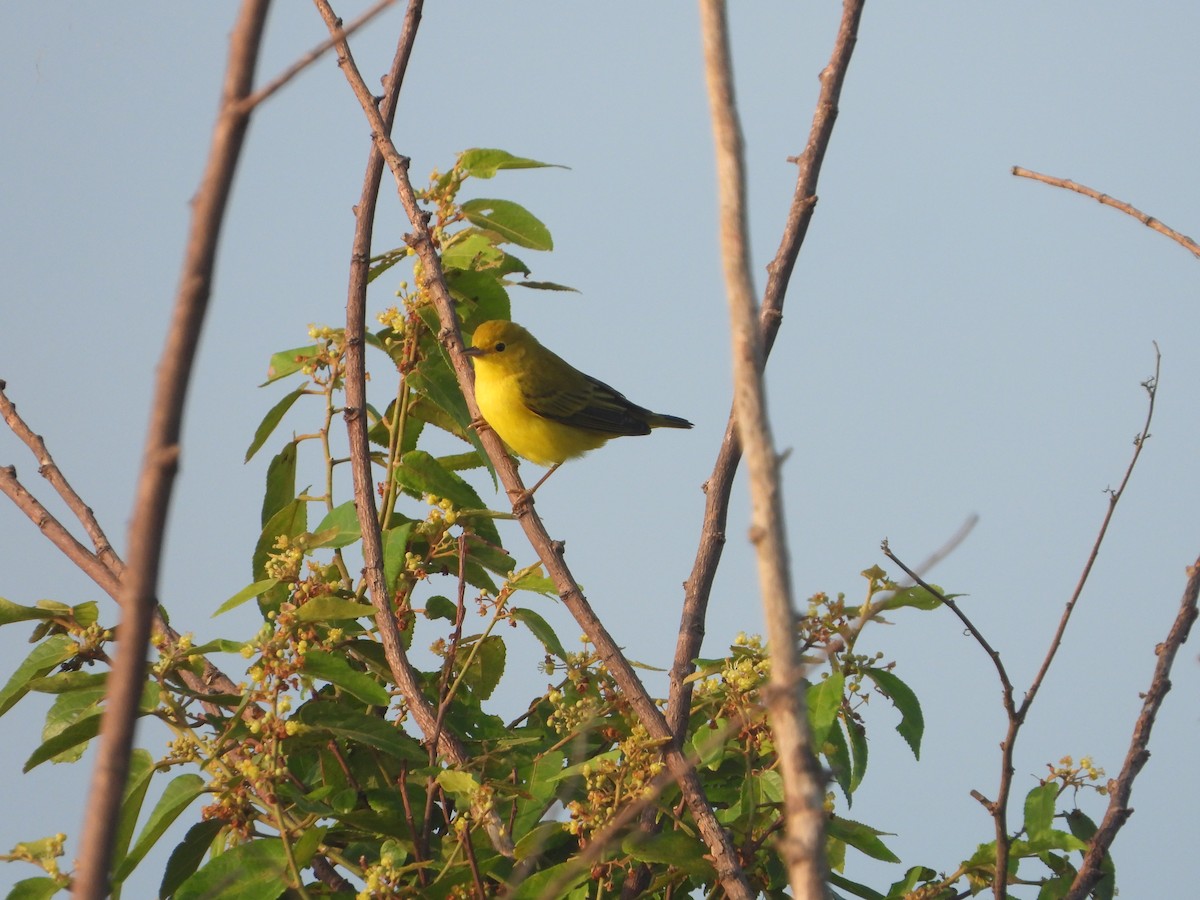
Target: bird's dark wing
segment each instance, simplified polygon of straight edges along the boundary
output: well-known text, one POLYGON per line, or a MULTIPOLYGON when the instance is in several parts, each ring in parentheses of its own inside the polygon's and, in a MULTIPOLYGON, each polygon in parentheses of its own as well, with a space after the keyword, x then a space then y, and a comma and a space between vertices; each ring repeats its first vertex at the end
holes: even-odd
POLYGON ((651 430, 649 422, 655 415, 630 401, 612 387, 589 376, 583 375, 584 381, 573 388, 560 383, 553 388, 536 393, 523 389, 527 407, 536 415, 571 426, 616 436, 648 434, 651 430))

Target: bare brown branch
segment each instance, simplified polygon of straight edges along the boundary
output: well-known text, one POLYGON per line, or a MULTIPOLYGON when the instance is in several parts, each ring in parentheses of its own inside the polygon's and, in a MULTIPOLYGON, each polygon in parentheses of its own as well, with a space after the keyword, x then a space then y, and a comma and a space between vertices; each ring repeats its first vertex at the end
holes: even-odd
POLYGON ((1200 258, 1200 246, 1193 239, 1170 228, 1157 219, 1137 209, 1128 203, 1121 201, 1081 184, 1068 180, 1035 172, 1015 165, 1012 170, 1013 176, 1024 177, 1050 185, 1063 188, 1089 197, 1104 205, 1109 206, 1131 216, 1150 228, 1166 236, 1200 258))
POLYGON ((1170 672, 1177 653, 1186 640, 1197 617, 1200 594, 1200 558, 1187 569, 1188 580, 1184 590, 1179 611, 1165 641, 1154 648, 1158 659, 1149 689, 1144 696, 1143 707, 1135 724, 1130 744, 1119 776, 1108 784, 1110 798, 1107 810, 1094 836, 1074 881, 1064 900, 1085 900, 1103 875, 1101 866, 1118 832, 1133 812, 1129 805, 1133 782, 1150 757, 1148 745, 1157 714, 1171 686, 1170 672))
POLYGON ((761 595, 771 657, 770 684, 765 699, 784 785, 785 836, 780 845, 794 896, 811 900, 828 896, 825 835, 824 780, 813 750, 803 688, 803 665, 796 642, 796 621, 784 522, 778 459, 769 425, 763 380, 763 341, 756 323, 756 305, 750 272, 743 142, 736 107, 724 0, 700 0, 701 29, 716 156, 721 246, 732 335, 734 406, 738 437, 746 453, 752 511, 751 538, 756 550, 761 595))
POLYGON ((233 29, 221 103, 206 168, 193 205, 189 236, 172 321, 159 369, 128 539, 129 566, 121 581, 120 645, 109 680, 97 757, 86 810, 80 859, 72 895, 81 900, 100 900, 107 895, 116 821, 125 785, 139 699, 145 675, 144 666, 156 603, 155 594, 168 506, 178 462, 180 427, 188 382, 211 287, 220 230, 249 119, 239 104, 250 92, 269 0, 245 0, 233 29))
MULTIPOLYGON (((768 266, 768 279, 758 319, 765 363, 780 325, 785 292, 816 203, 816 185, 837 115, 839 98, 856 40, 864 0, 845 0, 841 22, 829 63, 820 74, 821 89, 805 149, 798 161, 798 177, 782 238, 775 257, 768 266)), ((687 580, 678 641, 670 676, 668 719, 677 741, 684 741, 691 704, 692 683, 687 680, 693 670, 693 660, 699 656, 704 635, 707 605, 726 539, 725 529, 732 484, 742 453, 732 410, 713 470, 705 485, 706 503, 698 549, 691 574, 687 580)))

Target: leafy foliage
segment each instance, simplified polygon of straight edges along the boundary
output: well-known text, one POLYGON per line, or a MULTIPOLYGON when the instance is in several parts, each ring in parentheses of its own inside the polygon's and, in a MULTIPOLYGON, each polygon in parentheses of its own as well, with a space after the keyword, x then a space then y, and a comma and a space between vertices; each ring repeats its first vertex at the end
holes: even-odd
MULTIPOLYGON (((685 896, 715 887, 715 872, 674 782, 665 775, 660 750, 591 650, 569 651, 535 606, 554 590, 536 562, 518 569, 483 498, 463 474, 487 466, 422 286, 426 275, 408 248, 396 248, 371 260, 372 280, 403 264, 414 266, 370 341, 379 407, 369 408, 386 579, 407 646, 430 646, 437 663, 418 677, 444 728, 465 742, 473 756, 468 767, 448 767, 420 737, 386 662, 353 553, 362 535, 353 500, 335 496, 336 414, 341 408, 345 339, 342 329, 313 328, 309 344, 273 354, 266 381, 299 380, 269 409, 248 445, 247 461, 271 442, 286 416, 299 414, 318 424, 284 441, 267 465, 258 542, 247 550, 251 582, 217 607, 217 613, 256 600, 263 626, 250 638, 194 646, 188 638, 158 643, 158 658, 147 666, 142 712, 163 722, 175 736, 164 757, 137 750, 117 832, 116 892, 179 818, 197 819, 171 853, 161 880, 161 896, 275 899, 290 890, 321 897, 347 885, 364 897, 585 896, 619 891, 636 867, 650 867, 649 895, 685 896), (503 629, 526 629, 546 651, 539 671, 553 682, 516 721, 504 722, 488 704, 511 668, 503 629), (178 677, 231 650, 247 660, 242 694, 199 696, 178 677), (323 485, 297 487, 300 452, 323 463, 323 485), (631 806, 650 810, 658 831, 613 826, 631 806), (142 810, 154 778, 169 779, 152 809, 142 810), (596 861, 582 862, 581 851, 600 845, 596 861), (498 816, 506 841, 487 827, 498 816)), ((861 650, 865 628, 893 610, 928 612, 941 602, 925 589, 901 588, 877 568, 864 571, 868 587, 862 605, 814 594, 797 631, 813 677, 806 689, 811 729, 834 788, 827 794, 829 859, 838 889, 863 898, 958 897, 961 882, 975 892, 994 880, 995 843, 978 846, 950 875, 916 865, 884 891, 843 877, 848 851, 898 864, 883 831, 845 816, 865 782, 873 704, 893 707, 904 743, 919 757, 926 720, 917 697, 880 653, 861 650)), ((756 636, 737 635, 724 657, 698 661, 688 732, 682 736, 721 824, 730 832, 752 886, 770 897, 785 897, 786 874, 775 848, 784 792, 762 699, 770 667, 769 651, 756 636)), ((545 164, 487 148, 467 151, 422 192, 464 331, 509 314, 509 287, 565 288, 524 279, 531 271, 509 248, 546 251, 554 246, 548 228, 512 200, 458 198, 468 181, 545 164)), ((106 660, 111 635, 94 604, 22 606, 0 599, 0 625, 34 622, 33 649, 0 690, 0 715, 32 691, 55 694, 42 739, 26 766, 77 760, 99 725, 106 676, 82 671, 106 660)), ((1047 898, 1061 897, 1094 826, 1072 801, 1102 775, 1089 761, 1062 760, 1026 797, 1023 828, 1013 836, 1012 865, 1047 898)), ((21 843, 5 858, 35 864, 46 874, 19 882, 9 897, 49 897, 70 885, 60 866, 63 837, 21 843)))

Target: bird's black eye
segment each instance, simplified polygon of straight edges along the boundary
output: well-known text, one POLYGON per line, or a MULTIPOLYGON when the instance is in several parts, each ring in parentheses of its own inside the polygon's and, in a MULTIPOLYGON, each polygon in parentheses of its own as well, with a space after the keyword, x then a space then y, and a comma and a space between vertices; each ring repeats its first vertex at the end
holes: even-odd
POLYGON ((497 342, 494 347, 495 352, 501 352, 505 350, 506 346, 504 342, 497 342))

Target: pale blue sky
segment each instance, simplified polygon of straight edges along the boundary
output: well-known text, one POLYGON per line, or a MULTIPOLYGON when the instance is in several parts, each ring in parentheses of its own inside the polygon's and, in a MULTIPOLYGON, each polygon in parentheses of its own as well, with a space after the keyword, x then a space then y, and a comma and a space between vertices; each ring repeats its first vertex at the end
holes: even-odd
MULTIPOLYGON (((1131 451, 1158 340, 1164 357, 1154 431, 1063 648, 1018 745, 1016 796, 1062 754, 1091 755, 1114 776, 1199 541, 1195 449, 1200 442, 1197 259, 1129 218, 1075 195, 1012 177, 1013 164, 1072 178, 1129 201, 1185 233, 1199 234, 1198 10, 1189 4, 868 3, 819 190, 820 202, 792 282, 767 386, 777 442, 792 451, 783 472, 797 597, 821 590, 862 596, 861 570, 880 561, 879 540, 914 563, 943 542, 971 512, 982 517, 974 535, 931 576, 955 592, 1007 663, 1019 690, 1032 677, 1131 451)), ((554 254, 523 254, 539 278, 572 284, 581 295, 514 292, 514 316, 567 358, 651 407, 690 418, 698 428, 616 443, 558 473, 538 496, 538 508, 613 634, 636 660, 668 666, 708 475, 729 406, 726 318, 715 236, 712 153, 693 4, 429 4, 417 43, 394 136, 419 178, 469 146, 495 146, 571 168, 502 174, 475 192, 523 202, 553 230, 554 254)), ((208 144, 234 3, 101 5, 9 4, 9 47, 0 57, 4 301, 0 302, 0 379, 122 550, 153 375, 176 282, 189 206, 208 144)), ((203 637, 248 635, 251 613, 211 620, 212 610, 248 582, 267 456, 240 463, 258 420, 287 388, 258 390, 271 352, 304 343, 309 322, 342 323, 352 219, 369 138, 360 111, 331 57, 309 70, 256 114, 238 176, 190 400, 161 592, 176 627, 203 637)), ((1003 719, 991 664, 948 614, 907 614, 867 634, 921 697, 928 729, 921 764, 909 757, 885 703, 871 704, 872 763, 850 816, 899 834, 887 842, 907 862, 950 871, 992 832, 970 789, 994 796, 1003 719)), ((806 135, 841 4, 737 3, 733 51, 747 146, 756 272, 773 256, 806 135)), ((1171 896, 1193 869, 1180 848, 1197 844, 1195 747, 1200 745, 1195 646, 1182 652, 1115 857, 1125 897, 1171 896)), ((7 714, 0 751, 8 814, 0 819, 0 853, 19 840, 79 829, 85 765, 18 769, 38 744, 43 705, 35 698, 7 714)), ((0 503, 0 595, 19 603, 102 599, 12 507, 0 503)), ((761 623, 740 481, 705 645, 710 656, 761 623)), ((326 34, 309 3, 276 3, 259 80, 272 76, 326 34)), ((388 67, 401 17, 393 10, 353 42, 370 84, 388 67)), ((516 709, 546 684, 531 644, 527 661, 511 652, 501 701, 516 709)), ((405 225, 393 194, 384 189, 376 248, 397 246, 405 225)), ((29 486, 48 496, 27 453, 2 433, 0 464, 14 463, 29 486)), ((903 871, 851 857, 848 875, 883 888, 903 871)), ((0 630, 7 674, 27 651, 25 626, 0 630)), ((549 599, 543 607, 567 640, 578 630, 549 599)), ((37 873, 29 866, 2 866, 0 886, 37 873)), ((532 558, 515 528, 508 544, 524 563, 532 558)), ((389 305, 388 286, 380 282, 371 309, 389 305)), ((159 873, 150 866, 141 890, 149 897, 159 873)), ((338 6, 347 21, 368 3, 338 6)))

